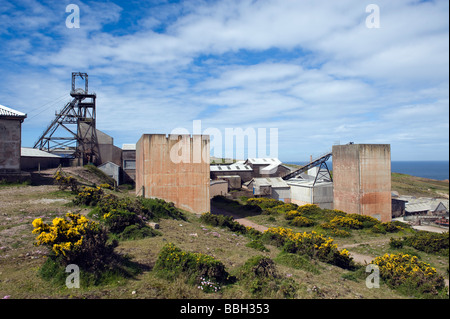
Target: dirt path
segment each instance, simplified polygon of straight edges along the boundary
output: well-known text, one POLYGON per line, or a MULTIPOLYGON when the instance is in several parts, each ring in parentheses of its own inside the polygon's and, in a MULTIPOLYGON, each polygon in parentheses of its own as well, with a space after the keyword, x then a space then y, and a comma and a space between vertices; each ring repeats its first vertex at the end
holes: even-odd
POLYGON ((214 214, 219 214, 232 217, 236 220, 235 221, 247 227, 251 227, 261 232, 267 231, 268 227, 257 224, 249 220, 238 215, 232 213, 223 209, 218 208, 213 206, 211 206, 211 213, 214 214))

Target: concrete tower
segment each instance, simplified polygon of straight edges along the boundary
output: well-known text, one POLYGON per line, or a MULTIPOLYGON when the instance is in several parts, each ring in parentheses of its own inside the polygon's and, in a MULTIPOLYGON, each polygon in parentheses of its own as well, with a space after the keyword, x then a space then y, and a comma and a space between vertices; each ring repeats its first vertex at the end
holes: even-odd
POLYGON ((146 197, 159 198, 174 203, 176 207, 195 213, 210 212, 210 198, 209 194, 210 174, 210 141, 208 135, 184 135, 144 134, 136 144, 136 194, 146 197))
POLYGON ((334 208, 345 212, 371 216, 385 222, 391 221, 391 167, 390 144, 349 144, 347 145, 335 145, 332 150, 333 160, 334 200, 334 208))

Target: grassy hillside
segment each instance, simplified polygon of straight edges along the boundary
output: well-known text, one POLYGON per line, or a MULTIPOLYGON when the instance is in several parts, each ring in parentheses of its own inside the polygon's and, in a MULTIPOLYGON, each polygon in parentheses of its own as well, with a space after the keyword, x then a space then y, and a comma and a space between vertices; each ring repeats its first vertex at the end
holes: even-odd
MULTIPOLYGON (((37 234, 32 234, 32 221, 38 218, 49 224, 57 217, 64 218, 67 212, 79 212, 87 216, 93 211, 102 215, 100 208, 73 204, 72 200, 78 196, 68 190, 62 191, 53 185, 32 186, 28 185, 5 186, 0 189, 1 218, 0 223, 0 299, 7 295, 11 298, 197 298, 286 298, 319 299, 341 298, 350 299, 372 298, 379 299, 411 298, 381 282, 380 288, 368 289, 365 280, 366 274, 363 266, 352 269, 345 269, 315 258, 285 252, 273 242, 256 240, 238 228, 225 227, 233 224, 229 221, 221 222, 214 227, 194 214, 183 212, 184 219, 177 219, 167 215, 157 207, 151 207, 151 211, 158 216, 159 230, 151 236, 138 239, 124 239, 120 236, 115 236, 119 241, 114 251, 128 258, 137 270, 128 278, 117 276, 99 285, 82 286, 78 289, 67 289, 64 284, 53 283, 39 275, 50 251, 44 246, 34 246, 37 234), (216 292, 205 292, 192 282, 192 274, 188 272, 175 276, 177 268, 171 273, 156 269, 159 254, 168 243, 172 243, 181 250, 180 256, 188 255, 193 258, 203 259, 212 264, 222 263, 231 279, 216 292)), ((377 233, 363 229, 351 229, 347 237, 334 239, 340 250, 346 247, 352 252, 377 256, 387 253, 407 252, 418 256, 422 260, 437 268, 438 272, 447 278, 448 258, 422 252, 410 247, 392 249, 389 245, 389 237, 399 238, 412 234, 410 229, 388 234, 377 233)), ((288 227, 298 232, 314 230, 329 237, 331 230, 320 229, 318 225, 323 222, 321 215, 309 215, 317 223, 312 227, 292 226, 282 214, 267 213, 247 217, 259 224, 269 227, 288 227)), ((124 191, 116 192, 105 188, 104 195, 114 195, 128 203, 142 214, 144 206, 131 204, 136 200, 135 194, 124 191)), ((130 213, 121 214, 128 218, 130 213)), ((119 206, 121 211, 127 206, 119 206)))
POLYGON ((400 195, 410 195, 418 197, 437 197, 448 198, 449 194, 449 181, 441 181, 418 177, 413 176, 405 174, 396 173, 392 173, 392 177, 391 181, 392 185, 392 190, 399 192, 400 195))

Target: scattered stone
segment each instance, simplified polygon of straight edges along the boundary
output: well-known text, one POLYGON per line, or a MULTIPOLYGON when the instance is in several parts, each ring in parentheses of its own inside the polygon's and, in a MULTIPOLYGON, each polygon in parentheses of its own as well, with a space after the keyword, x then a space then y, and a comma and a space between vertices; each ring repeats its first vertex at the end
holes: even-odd
POLYGON ((160 227, 158 223, 152 222, 147 222, 147 225, 154 229, 159 229, 160 227))
POLYGON ((198 237, 198 234, 196 233, 192 233, 190 234, 189 235, 189 236, 196 237, 198 237))

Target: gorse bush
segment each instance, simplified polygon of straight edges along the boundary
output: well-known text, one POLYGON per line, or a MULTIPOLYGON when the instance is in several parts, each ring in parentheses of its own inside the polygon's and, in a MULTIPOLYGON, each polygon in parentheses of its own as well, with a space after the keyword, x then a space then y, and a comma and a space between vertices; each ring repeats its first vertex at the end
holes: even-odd
POLYGON ((315 223, 311 220, 306 217, 302 216, 296 216, 294 219, 289 222, 290 225, 298 227, 309 227, 314 225, 315 223))
MULTIPOLYGON (((39 218, 34 220, 32 224, 34 228, 33 233, 38 234, 35 245, 44 245, 51 249, 47 260, 44 264, 40 271, 44 278, 51 279, 54 277, 62 278, 64 271, 64 266, 71 264, 76 264, 80 269, 88 274, 95 284, 99 283, 101 278, 104 278, 105 274, 113 272, 125 276, 131 276, 130 269, 126 269, 129 264, 125 258, 115 253, 113 248, 117 247, 117 241, 109 241, 107 231, 96 222, 89 220, 85 217, 79 214, 67 213, 65 218, 54 218, 51 224, 47 224, 39 218)), ((132 272, 137 274, 138 270, 135 268, 132 272)))
POLYGON ((113 194, 107 194, 101 193, 96 200, 96 207, 88 214, 106 226, 111 233, 115 234, 117 239, 137 239, 159 235, 159 233, 148 226, 147 224, 149 220, 158 221, 162 218, 169 218, 186 220, 186 218, 182 212, 175 208, 173 204, 160 199, 154 199, 138 198, 133 200, 129 198, 120 198, 113 194))
POLYGON ((337 246, 332 238, 328 237, 328 238, 314 231, 310 232, 297 233, 287 228, 279 227, 277 228, 269 228, 263 235, 263 239, 272 242, 278 246, 282 246, 284 251, 291 253, 297 253, 302 255, 306 255, 312 258, 316 258, 324 262, 338 266, 345 269, 350 269, 354 267, 354 263, 347 250, 346 249, 338 250, 337 246))
POLYGON ((54 178, 54 184, 58 185, 59 190, 64 190, 68 188, 70 188, 72 192, 77 192, 78 190, 78 183, 77 179, 72 176, 64 176, 64 175, 61 170, 59 170, 55 173, 54 178))
POLYGON ((402 243, 406 245, 427 253, 440 254, 445 256, 449 256, 449 232, 441 233, 437 233, 425 232, 421 231, 416 233, 412 236, 403 238, 402 243))
POLYGON ((237 214, 258 214, 262 212, 262 210, 259 206, 255 205, 253 205, 251 201, 246 204, 242 205, 239 201, 235 200, 229 199, 221 195, 217 195, 212 198, 211 203, 213 205, 217 207, 226 207, 227 211, 233 212, 237 214))
POLYGON ((185 276, 190 284, 200 285, 201 280, 207 280, 215 283, 219 285, 229 283, 230 277, 223 263, 208 255, 200 253, 193 253, 184 251, 177 247, 172 243, 167 243, 161 250, 158 255, 158 258, 155 264, 154 269, 160 276, 170 280, 174 280, 181 275, 185 276))
POLYGON ((80 251, 82 246, 84 237, 88 231, 94 232, 98 231, 98 223, 90 221, 85 217, 79 214, 67 213, 66 216, 70 219, 68 220, 61 218, 54 218, 52 224, 45 224, 40 217, 32 222, 34 228, 32 232, 34 234, 38 234, 35 245, 45 245, 51 248, 54 254, 57 255, 61 254, 65 257, 64 259, 69 260, 80 251))
POLYGON ((420 261, 417 256, 412 256, 408 254, 398 253, 400 254, 388 254, 375 258, 371 263, 379 267, 380 277, 387 282, 387 284, 393 288, 406 287, 409 293, 414 293, 436 295, 443 291, 445 287, 444 278, 436 272, 436 268, 432 268, 430 264, 420 261))
POLYGON ((265 298, 270 297, 293 298, 296 296, 297 286, 294 280, 290 278, 283 278, 279 273, 273 260, 264 256, 255 256, 248 259, 242 267, 238 271, 237 277, 249 291, 254 296, 258 298, 265 297, 265 298))
POLYGON ((76 205, 96 206, 97 204, 101 199, 104 193, 102 189, 99 187, 95 187, 83 186, 79 192, 75 197, 72 202, 76 205))
POLYGON ((227 228, 234 232, 237 232, 242 234, 246 234, 248 232, 247 231, 246 227, 242 225, 235 221, 234 220, 231 216, 219 215, 215 215, 208 212, 209 213, 203 213, 200 217, 200 221, 209 225, 227 228))

